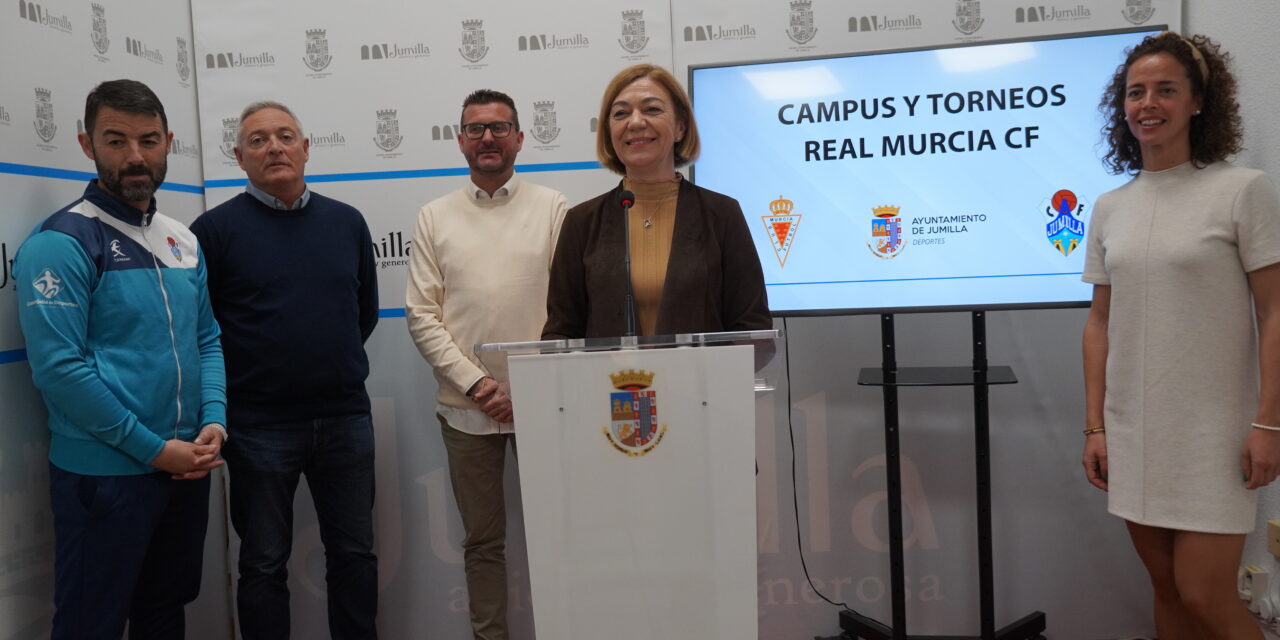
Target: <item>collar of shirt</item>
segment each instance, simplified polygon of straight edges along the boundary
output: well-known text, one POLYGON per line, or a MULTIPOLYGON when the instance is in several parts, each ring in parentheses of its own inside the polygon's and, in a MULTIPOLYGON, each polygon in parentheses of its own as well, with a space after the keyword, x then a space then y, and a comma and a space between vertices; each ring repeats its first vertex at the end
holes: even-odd
POLYGON ((246 186, 246 192, 271 208, 279 210, 296 210, 304 207, 309 203, 310 193, 309 188, 304 186, 304 190, 302 194, 293 207, 259 188, 251 182, 248 182, 246 186))
POLYGON ((514 191, 516 184, 517 177, 513 176, 503 186, 498 188, 492 196, 479 187, 473 182, 470 183, 469 193, 474 200, 494 200, 510 196, 514 191))

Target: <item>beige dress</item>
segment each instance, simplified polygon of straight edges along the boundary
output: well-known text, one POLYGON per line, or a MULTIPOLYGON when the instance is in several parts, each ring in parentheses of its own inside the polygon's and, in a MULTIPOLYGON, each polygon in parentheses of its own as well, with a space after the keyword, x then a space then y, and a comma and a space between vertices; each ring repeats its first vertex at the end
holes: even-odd
POLYGON ((1257 349, 1248 273, 1280 261, 1280 204, 1273 186, 1263 173, 1218 162, 1199 169, 1188 163, 1160 172, 1143 172, 1131 182, 1099 198, 1090 225, 1084 281, 1111 287, 1104 411, 1109 462, 1109 512, 1132 522, 1158 527, 1217 533, 1246 533, 1254 530, 1257 493, 1243 488, 1240 454, 1257 407, 1257 349))

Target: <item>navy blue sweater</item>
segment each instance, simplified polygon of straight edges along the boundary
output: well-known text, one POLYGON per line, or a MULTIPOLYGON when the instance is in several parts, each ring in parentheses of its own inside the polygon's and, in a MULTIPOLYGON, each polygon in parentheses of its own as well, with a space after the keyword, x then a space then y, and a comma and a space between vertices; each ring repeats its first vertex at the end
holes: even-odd
POLYGON ((370 232, 359 210, 313 192, 306 207, 290 211, 272 209, 245 192, 201 215, 191 226, 205 255, 213 312, 221 327, 228 382, 228 428, 234 428, 369 412, 370 404, 364 385, 369 369, 364 343, 374 329, 378 316, 376 271, 370 232))

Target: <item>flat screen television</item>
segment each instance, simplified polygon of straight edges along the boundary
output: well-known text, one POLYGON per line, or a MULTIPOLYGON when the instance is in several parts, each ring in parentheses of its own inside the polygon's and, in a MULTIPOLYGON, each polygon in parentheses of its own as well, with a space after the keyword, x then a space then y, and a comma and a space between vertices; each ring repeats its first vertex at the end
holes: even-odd
POLYGON ((770 305, 775 315, 804 315, 1083 306, 1091 299, 1091 286, 1080 281, 1092 208, 1099 195, 1129 180, 1104 169, 1099 100, 1126 50, 1163 27, 1139 30, 1098 32, 920 50, 691 67, 689 83, 702 149, 691 176, 696 184, 735 197, 741 204, 763 266, 770 305))

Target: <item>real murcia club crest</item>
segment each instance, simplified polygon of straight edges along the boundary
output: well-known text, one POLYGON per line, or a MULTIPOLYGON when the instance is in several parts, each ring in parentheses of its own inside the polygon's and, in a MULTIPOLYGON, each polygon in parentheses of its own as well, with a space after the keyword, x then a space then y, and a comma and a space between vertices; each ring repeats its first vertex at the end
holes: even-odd
POLYGON ((304 62, 307 67, 316 72, 322 71, 330 64, 332 57, 329 53, 329 47, 325 29, 311 29, 306 31, 306 42, 304 62))
POLYGON ((479 19, 462 20, 463 31, 462 36, 462 45, 459 50, 464 59, 472 63, 478 62, 485 57, 489 49, 485 42, 485 33, 483 27, 483 20, 479 19))
POLYGON ((553 101, 535 101, 535 114, 534 123, 531 132, 535 139, 544 144, 552 142, 558 135, 560 130, 557 126, 557 119, 553 101))
POLYGON ((109 41, 105 16, 105 10, 103 6, 94 2, 91 6, 92 12, 92 26, 90 34, 95 50, 100 54, 105 54, 109 47, 109 41))
POLYGON ((643 50, 647 44, 646 26, 643 16, 643 10, 622 11, 622 30, 619 42, 623 49, 632 54, 636 54, 643 50))
POLYGON ((36 119, 34 123, 35 130, 40 139, 46 143, 50 143, 56 134, 57 126, 54 121, 53 106, 51 102, 51 90, 36 87, 35 92, 36 99, 35 103, 36 119))
POLYGON ((1156 9, 1152 6, 1152 0, 1125 0, 1125 5, 1122 13, 1125 19, 1134 24, 1142 24, 1149 20, 1156 9))
POLYGON ((1085 234, 1085 226, 1083 219, 1086 203, 1071 190, 1063 189, 1057 191, 1050 197, 1041 202, 1041 209, 1048 217, 1049 221, 1046 225, 1046 236, 1051 245, 1065 256, 1069 256, 1080 244, 1085 234))
POLYGON ((653 372, 625 370, 610 375, 612 386, 618 391, 610 392, 609 399, 611 422, 603 431, 610 443, 619 451, 629 456, 643 456, 655 448, 665 435, 667 425, 659 423, 657 414, 658 400, 655 391, 649 389, 655 376, 653 372))
POLYGON ((801 218, 801 214, 791 212, 795 203, 780 196, 777 200, 771 202, 769 206, 772 215, 761 216, 765 228, 781 267, 785 267, 785 263, 793 242, 796 236, 801 218))
POLYGON ((189 80, 191 71, 190 60, 187 41, 182 38, 176 38, 177 45, 176 66, 181 81, 185 82, 189 80))
POLYGON ((223 133, 220 148, 225 157, 235 160, 234 148, 238 145, 238 139, 239 117, 231 117, 229 118, 223 118, 223 133))
POLYGON ((964 35, 971 35, 980 29, 983 23, 983 19, 981 15, 980 0, 956 0, 956 17, 953 21, 953 26, 964 35))
POLYGON ((891 259, 897 256, 905 246, 905 242, 901 219, 898 215, 900 207, 892 205, 885 205, 873 208, 873 214, 875 218, 872 222, 871 241, 866 244, 876 256, 885 259, 891 259))
POLYGON ((377 134, 374 140, 377 146, 385 152, 390 152, 397 148, 403 139, 399 132, 399 126, 396 109, 385 109, 377 111, 376 130, 377 134))
POLYGON ((816 28, 814 24, 812 6, 812 0, 791 0, 790 5, 791 9, 789 26, 787 32, 788 37, 797 44, 803 45, 810 41, 816 33, 816 28))

